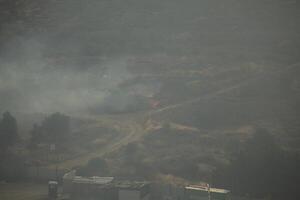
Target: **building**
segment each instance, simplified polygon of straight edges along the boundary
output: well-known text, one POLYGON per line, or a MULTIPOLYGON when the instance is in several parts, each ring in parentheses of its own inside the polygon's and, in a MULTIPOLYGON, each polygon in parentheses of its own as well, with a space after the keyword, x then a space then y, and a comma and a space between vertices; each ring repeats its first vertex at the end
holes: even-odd
POLYGON ((117 192, 115 188, 110 184, 113 180, 115 178, 111 177, 87 177, 75 176, 72 182, 71 186, 70 195, 72 200, 82 200, 80 199, 89 200, 117 200, 117 192))
POLYGON ((69 196, 73 200, 148 200, 152 199, 185 200, 230 200, 230 191, 223 189, 211 188, 208 184, 198 185, 180 185, 157 183, 153 184, 146 181, 138 181, 118 180, 113 177, 96 177, 98 176, 88 177, 76 176, 76 171, 71 171, 63 176, 63 191, 64 195, 69 196))
POLYGON ((213 188, 210 188, 209 185, 205 186, 199 185, 190 185, 185 187, 184 196, 185 196, 185 200, 229 200, 230 198, 230 192, 229 190, 213 188))
POLYGON ((118 182, 112 183, 115 188, 117 188, 118 194, 118 200, 149 200, 150 196, 150 184, 149 182, 139 181, 120 181, 118 182))
POLYGON ((148 200, 150 197, 150 183, 143 181, 126 181, 116 180, 112 177, 98 177, 96 176, 92 177, 88 177, 76 176, 76 171, 72 171, 64 175, 63 180, 63 191, 64 195, 69 195, 72 200, 82 200, 80 199, 89 200, 148 200))

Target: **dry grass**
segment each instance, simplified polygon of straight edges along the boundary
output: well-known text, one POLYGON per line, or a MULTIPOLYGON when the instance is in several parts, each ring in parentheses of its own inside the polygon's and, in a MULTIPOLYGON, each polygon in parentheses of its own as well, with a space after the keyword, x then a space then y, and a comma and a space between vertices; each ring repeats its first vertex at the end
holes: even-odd
POLYGON ((0 184, 0 199, 3 200, 43 200, 47 199, 47 183, 43 184, 25 183, 2 183, 4 184, 0 184))

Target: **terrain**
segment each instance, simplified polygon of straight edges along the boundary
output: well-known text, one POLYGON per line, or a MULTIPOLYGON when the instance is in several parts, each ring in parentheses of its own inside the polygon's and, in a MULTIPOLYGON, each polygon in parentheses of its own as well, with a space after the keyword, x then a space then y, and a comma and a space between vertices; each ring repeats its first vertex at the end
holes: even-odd
POLYGON ((28 183, 19 183, 17 184, 2 184, 0 188, 1 191, 0 196, 1 199, 5 199, 24 200, 38 200, 47 199, 47 187, 44 185, 28 183))
MULTIPOLYGON (((165 179, 169 176, 195 182, 204 181, 223 186, 222 181, 214 181, 217 169, 231 165, 247 143, 260 128, 266 130, 279 148, 293 155, 299 155, 300 107, 300 64, 299 55, 300 49, 299 30, 300 6, 298 1, 268 0, 251 0, 201 1, 191 0, 184 2, 177 0, 158 1, 134 0, 123 1, 119 0, 108 1, 54 0, 41 3, 33 0, 0 0, 0 96, 0 111, 9 110, 17 116, 23 152, 31 163, 37 162, 49 169, 69 170, 86 166, 92 159, 101 157, 105 159, 112 175, 127 177, 141 177, 149 179, 165 179), (44 117, 57 111, 62 112, 71 117, 71 133, 68 139, 56 153, 48 153, 48 146, 34 151, 27 150, 33 124, 41 122, 44 117)), ((269 194, 259 195, 265 197, 269 194)))

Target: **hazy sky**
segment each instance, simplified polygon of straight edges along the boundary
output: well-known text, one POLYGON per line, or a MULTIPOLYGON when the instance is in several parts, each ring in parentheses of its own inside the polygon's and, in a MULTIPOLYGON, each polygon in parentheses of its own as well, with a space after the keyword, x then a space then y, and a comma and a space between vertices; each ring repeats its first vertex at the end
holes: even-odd
POLYGON ((68 0, 66 1, 52 1, 41 5, 37 2, 24 3, 1 8, 5 10, 11 10, 10 14, 1 14, 9 17, 1 21, 0 88, 0 110, 6 110, 32 112, 49 112, 62 111, 71 113, 85 110, 101 103, 106 96, 118 89, 118 84, 135 76, 128 69, 128 60, 132 57, 146 56, 156 54, 183 56, 211 56, 210 60, 218 59, 222 56, 233 63, 236 56, 249 61, 253 52, 261 51, 259 59, 268 61, 270 52, 274 51, 272 56, 282 54, 280 62, 294 62, 299 52, 299 2, 278 0, 244 1, 231 0, 221 1, 200 1, 196 0, 182 1, 176 0, 150 1, 130 0, 126 1, 116 0, 110 1, 104 0, 98 1, 68 0))

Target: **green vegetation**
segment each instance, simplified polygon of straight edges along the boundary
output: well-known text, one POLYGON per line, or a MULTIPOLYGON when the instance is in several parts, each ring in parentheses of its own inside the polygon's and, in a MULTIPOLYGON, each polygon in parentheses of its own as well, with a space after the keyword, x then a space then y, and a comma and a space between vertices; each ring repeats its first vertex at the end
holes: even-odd
POLYGON ((40 143, 55 144, 59 144, 65 142, 70 133, 70 118, 67 116, 60 113, 54 113, 47 117, 42 121, 41 125, 34 124, 32 129, 31 134, 30 148, 36 148, 36 146, 40 143))
POLYGON ((2 119, 0 122, 0 146, 1 150, 0 155, 1 159, 0 160, 0 180, 4 180, 11 181, 20 180, 24 178, 26 171, 25 167, 24 166, 25 160, 23 156, 22 155, 18 155, 14 150, 14 146, 17 144, 18 140, 18 128, 17 121, 9 112, 5 112, 3 115, 2 119))
POLYGON ((95 158, 90 160, 86 166, 82 167, 77 170, 77 174, 81 176, 85 176, 89 177, 94 176, 109 176, 109 169, 107 163, 104 159, 100 158, 95 158))
POLYGON ((218 167, 214 175, 216 183, 232 189, 233 191, 237 193, 260 197, 268 197, 272 199, 293 199, 299 196, 296 185, 300 180, 300 174, 298 170, 300 166, 300 161, 299 156, 283 151, 275 142, 273 137, 265 130, 258 130, 254 135, 243 144, 239 152, 237 152, 232 161, 227 167, 218 167))
POLYGON ((11 181, 27 180, 25 176, 27 167, 35 169, 42 167, 51 170, 69 170, 76 167, 81 175, 118 176, 141 177, 147 179, 156 180, 158 176, 169 176, 179 180, 193 182, 206 181, 218 187, 224 187, 242 196, 257 197, 268 199, 298 199, 300 143, 299 136, 300 101, 299 34, 299 1, 273 0, 253 0, 249 1, 229 0, 223 1, 201 0, 184 1, 180 0, 110 0, 66 0, 62 1, 10 0, 0 0, 0 110, 10 110, 17 115, 13 116, 8 112, 4 113, 0 123, 0 180, 11 181), (51 144, 55 144, 55 151, 49 149, 51 144))
POLYGON ((5 112, 0 122, 0 144, 1 154, 3 150, 5 151, 8 147, 13 145, 17 142, 18 136, 18 128, 16 119, 8 112, 5 112))

